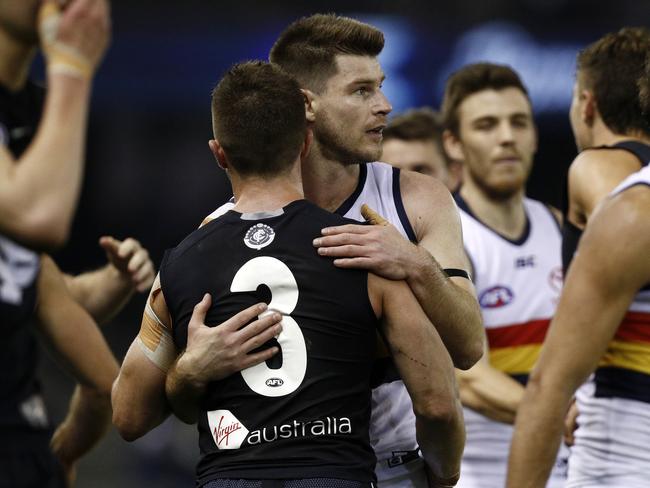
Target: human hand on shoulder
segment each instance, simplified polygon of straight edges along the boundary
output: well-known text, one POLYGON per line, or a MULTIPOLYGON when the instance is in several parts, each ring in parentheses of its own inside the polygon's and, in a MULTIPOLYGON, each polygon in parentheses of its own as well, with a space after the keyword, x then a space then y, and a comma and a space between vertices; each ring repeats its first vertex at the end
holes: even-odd
POLYGON ((396 280, 403 280, 407 278, 409 266, 413 256, 417 251, 417 247, 411 243, 391 224, 383 217, 365 204, 362 208, 362 214, 367 221, 373 225, 350 224, 322 229, 323 237, 316 238, 313 243, 318 249, 319 255, 334 258, 334 265, 338 267, 365 269, 387 279, 396 280))

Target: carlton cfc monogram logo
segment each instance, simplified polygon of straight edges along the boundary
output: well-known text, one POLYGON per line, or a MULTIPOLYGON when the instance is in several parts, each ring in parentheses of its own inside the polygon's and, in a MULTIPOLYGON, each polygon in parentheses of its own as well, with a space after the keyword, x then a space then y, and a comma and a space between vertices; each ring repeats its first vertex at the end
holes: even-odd
POLYGON ((244 242, 247 247, 258 250, 263 248, 272 243, 275 237, 275 233, 273 229, 267 225, 262 223, 258 223, 247 230, 244 238, 244 242))

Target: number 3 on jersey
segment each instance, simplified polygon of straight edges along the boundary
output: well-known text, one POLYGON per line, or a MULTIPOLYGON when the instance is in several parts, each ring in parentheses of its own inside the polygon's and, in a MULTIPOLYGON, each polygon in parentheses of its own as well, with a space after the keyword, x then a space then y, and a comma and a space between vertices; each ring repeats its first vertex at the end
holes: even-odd
POLYGON ((282 355, 282 367, 278 369, 271 369, 264 363, 245 369, 241 373, 248 386, 257 393, 264 396, 274 397, 285 396, 295 391, 303 381, 306 372, 307 362, 306 346, 302 332, 295 320, 289 316, 295 308, 299 297, 298 287, 294 276, 290 269, 281 261, 272 257, 265 256, 252 259, 247 262, 239 269, 234 278, 230 288, 230 292, 245 292, 254 291, 262 284, 268 286, 271 292, 271 300, 267 309, 283 313, 282 330, 277 339, 281 347, 282 355))

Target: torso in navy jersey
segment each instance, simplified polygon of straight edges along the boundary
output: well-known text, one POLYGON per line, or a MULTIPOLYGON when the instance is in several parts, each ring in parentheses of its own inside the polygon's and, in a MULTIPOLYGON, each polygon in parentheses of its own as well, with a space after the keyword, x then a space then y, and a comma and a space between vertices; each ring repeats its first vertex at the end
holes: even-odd
MULTIPOLYGON (((377 359, 374 365, 372 379, 372 407, 370 429, 370 440, 375 453, 380 461, 390 458, 395 451, 410 451, 417 448, 414 416, 412 402, 391 357, 377 359)), ((374 162, 361 165, 359 181, 356 189, 336 212, 349 218, 359 221, 364 220, 361 214, 361 205, 367 204, 390 222, 408 240, 416 243, 416 237, 406 214, 402 200, 400 186, 400 170, 382 162, 374 162)))
POLYGON ((206 318, 207 324, 219 324, 250 305, 264 300, 283 314, 283 330, 278 340, 282 350, 275 358, 210 385, 202 402, 198 424, 201 458, 197 468, 199 484, 219 478, 272 479, 326 477, 368 482, 373 480, 374 457, 368 441, 368 426, 370 403, 370 372, 373 359, 377 321, 369 301, 366 271, 337 269, 330 259, 319 256, 312 244, 322 228, 349 222, 301 199, 274 213, 241 214, 231 210, 217 216, 165 255, 160 272, 162 289, 172 318, 174 342, 181 350, 186 343, 187 327, 194 306, 206 292, 211 293, 213 305, 206 318))
MULTIPOLYGON (((562 255, 563 271, 566 273, 575 252, 578 246, 583 230, 579 228, 568 220, 569 198, 568 179, 567 181, 563 205, 563 212, 564 216, 563 220, 562 239, 562 255)), ((635 155, 639 159, 641 167, 650 162, 650 145, 642 143, 638 141, 624 141, 611 146, 602 146, 589 149, 590 151, 596 150, 623 149, 635 155)))
MULTIPOLYGON (((0 344, 0 389, 4 398, 0 405, 0 440, 0 452, 4 449, 15 451, 28 446, 37 438, 46 445, 50 434, 44 406, 40 393, 40 386, 36 378, 36 370, 38 355, 38 346, 28 326, 36 303, 36 281, 40 267, 40 262, 38 254, 0 234, 0 333, 2 337, 0 344)), ((11 92, 0 85, 0 144, 6 146, 15 158, 19 158, 30 142, 35 133, 41 113, 44 96, 44 90, 30 82, 20 92, 11 92)))

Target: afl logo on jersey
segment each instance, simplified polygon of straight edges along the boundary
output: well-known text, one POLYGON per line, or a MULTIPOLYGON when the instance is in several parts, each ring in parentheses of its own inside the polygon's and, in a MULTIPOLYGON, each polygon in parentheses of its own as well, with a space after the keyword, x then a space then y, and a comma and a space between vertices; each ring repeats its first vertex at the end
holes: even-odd
POLYGON ((275 237, 275 233, 273 229, 267 225, 262 223, 258 223, 247 230, 244 238, 244 242, 247 247, 258 250, 263 248, 272 243, 275 237))
POLYGON ((497 285, 486 290, 479 296, 479 303, 482 308, 499 308, 507 305, 513 301, 514 295, 510 289, 501 285, 497 285))
POLYGON ((279 387, 283 385, 284 381, 280 378, 270 378, 265 381, 266 386, 271 387, 279 387))

